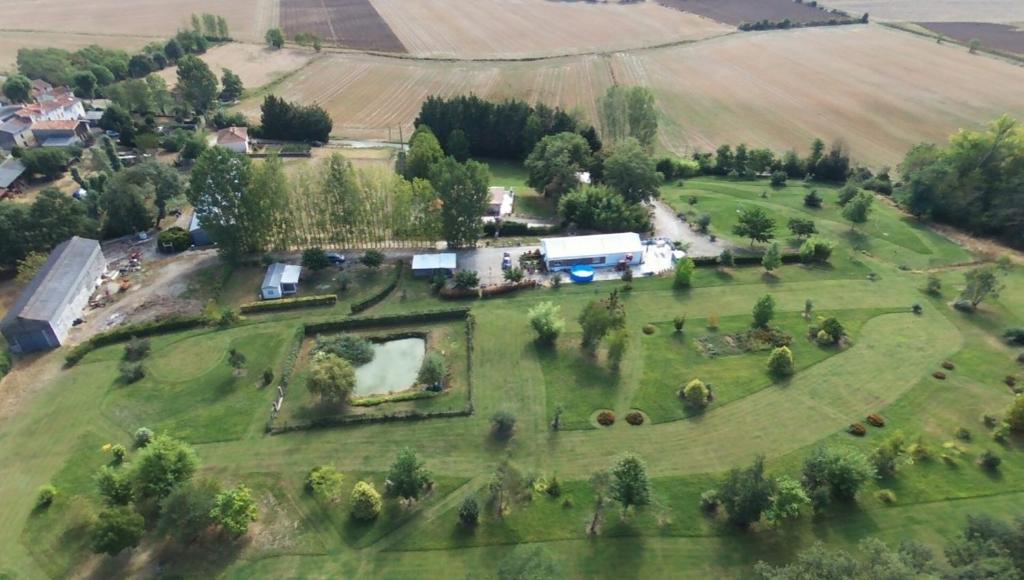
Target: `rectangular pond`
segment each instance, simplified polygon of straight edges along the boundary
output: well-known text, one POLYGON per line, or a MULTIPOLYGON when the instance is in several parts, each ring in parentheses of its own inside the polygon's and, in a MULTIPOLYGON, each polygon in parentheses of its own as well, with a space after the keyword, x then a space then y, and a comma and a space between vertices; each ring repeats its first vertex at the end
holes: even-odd
POLYGON ((354 393, 355 397, 384 394, 406 390, 414 386, 425 357, 426 345, 425 338, 405 338, 374 344, 374 357, 372 361, 356 368, 356 387, 354 393))

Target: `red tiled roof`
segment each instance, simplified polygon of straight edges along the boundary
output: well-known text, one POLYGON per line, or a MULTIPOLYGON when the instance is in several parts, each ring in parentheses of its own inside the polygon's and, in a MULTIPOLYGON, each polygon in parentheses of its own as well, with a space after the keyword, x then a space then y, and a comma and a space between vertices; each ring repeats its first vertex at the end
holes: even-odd
POLYGON ((32 130, 66 130, 71 131, 76 129, 84 121, 78 120, 54 120, 50 121, 41 121, 35 122, 32 126, 32 130))
POLYGON ((247 127, 228 127, 217 132, 217 144, 246 142, 248 140, 247 127))

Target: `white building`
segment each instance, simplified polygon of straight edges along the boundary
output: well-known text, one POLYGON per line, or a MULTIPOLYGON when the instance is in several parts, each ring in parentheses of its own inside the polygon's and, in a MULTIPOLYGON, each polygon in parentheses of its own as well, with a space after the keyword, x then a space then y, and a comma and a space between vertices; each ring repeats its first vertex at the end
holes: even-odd
POLYGON ((488 216, 503 217, 511 214, 513 210, 514 200, 514 192, 511 188, 500 187, 489 187, 488 191, 489 197, 489 201, 487 213, 488 216))
POLYGON ((217 132, 215 144, 241 154, 248 154, 251 149, 247 127, 228 127, 217 132))
POLYGON ((618 233, 610 234, 541 239, 541 252, 548 270, 553 271, 568 270, 577 265, 585 265, 597 268, 604 267, 613 267, 621 263, 635 266, 641 263, 644 250, 644 246, 638 233, 618 233))
POLYGON ((269 266, 261 287, 261 293, 262 299, 266 300, 279 299, 288 295, 295 295, 298 291, 298 286, 302 268, 299 266, 280 263, 275 263, 269 266))
POLYGON ((446 275, 453 275, 457 266, 457 257, 455 253, 439 253, 435 254, 418 254, 413 256, 412 265, 413 276, 420 277, 432 276, 436 273, 440 272, 446 275))

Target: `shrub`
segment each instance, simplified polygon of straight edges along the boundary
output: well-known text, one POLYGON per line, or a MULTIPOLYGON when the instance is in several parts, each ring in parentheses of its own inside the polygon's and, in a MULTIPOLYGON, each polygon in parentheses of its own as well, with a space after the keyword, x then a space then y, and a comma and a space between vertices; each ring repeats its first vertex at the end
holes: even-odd
POLYGON ((36 505, 37 509, 45 509, 51 506, 57 495, 57 490, 52 484, 47 484, 40 487, 37 494, 36 505))
POLYGON ((717 260, 719 265, 724 268, 734 267, 736 262, 734 255, 730 249, 727 248, 722 251, 717 260))
POLYGON ((710 330, 717 330, 719 326, 719 320, 720 318, 718 312, 713 312, 708 315, 707 321, 707 328, 710 330))
POLYGON ((940 371, 936 371, 932 373, 933 377, 939 380, 944 380, 947 378, 946 374, 940 371))
POLYGON ((969 441, 972 439, 972 435, 970 431, 963 427, 958 427, 954 433, 954 436, 958 439, 964 441, 969 441))
POLYGON ((560 334, 565 328, 565 322, 561 315, 561 308, 548 300, 537 304, 527 312, 528 319, 534 331, 536 332, 538 341, 544 344, 551 344, 555 342, 560 334))
POLYGON ((812 189, 809 193, 804 196, 803 202, 806 207, 813 208, 817 209, 822 207, 823 200, 819 195, 816 189, 812 189))
POLYGON ((134 362, 142 360, 150 353, 151 347, 149 340, 145 338, 132 337, 125 345, 123 356, 124 360, 134 362))
POLYGON ((880 428, 885 426, 885 420, 880 415, 872 413, 866 417, 866 421, 873 426, 880 428))
POLYGON ((700 497, 700 508, 704 511, 710 513, 717 511, 721 504, 721 500, 718 492, 715 488, 702 493, 700 497))
POLYGON ((840 342, 845 335, 845 330, 841 323, 834 317, 829 317, 824 320, 821 325, 821 331, 825 333, 832 344, 840 342))
POLYGON ((927 278, 925 289, 926 292, 931 295, 936 296, 940 295, 942 286, 941 279, 936 276, 932 275, 927 278))
POLYGON ((942 368, 946 369, 947 370, 954 370, 955 368, 955 364, 950 361, 945 361, 941 363, 942 368))
POLYGON ((866 435, 867 431, 866 427, 860 423, 852 423, 848 428, 848 432, 853 435, 858 436, 862 436, 866 435))
POLYGON ((332 306, 336 304, 337 300, 337 295, 333 294, 327 294, 323 295, 317 295, 266 301, 253 302, 241 305, 239 309, 242 314, 254 314, 267 312, 306 308, 317 306, 332 306))
POLYGON ((895 492, 889 489, 882 489, 877 491, 875 495, 876 499, 885 504, 890 505, 896 503, 897 499, 895 492))
POLYGON ((371 483, 361 481, 356 483, 353 488, 350 500, 351 506, 351 516, 355 519, 361 521, 368 521, 376 519, 380 514, 382 507, 382 499, 380 494, 371 483))
POLYGON ((638 411, 630 411, 626 416, 626 421, 628 424, 636 426, 644 424, 644 417, 642 413, 638 411))
POLYGON ((1016 386, 1017 382, 1017 378, 1013 375, 1008 375, 1004 378, 1004 382, 1007 386, 1012 387, 1016 386))
POLYGON ((385 255, 381 252, 377 250, 367 250, 359 260, 360 263, 368 268, 375 270, 381 267, 385 260, 385 255))
POLYGON ((551 278, 551 283, 552 287, 556 289, 561 287, 563 280, 563 276, 559 273, 555 273, 551 278))
POLYGON ((806 240, 801 246, 799 253, 801 261, 805 263, 827 263, 833 253, 835 246, 832 242, 817 237, 813 237, 806 240))
POLYGON ((1024 346, 1024 328, 1010 328, 1005 331, 1003 337, 1008 344, 1020 346, 1024 346))
POLYGON ((645 324, 642 329, 643 333, 646 335, 652 335, 656 332, 656 327, 652 324, 645 324))
POLYGON ((788 176, 786 172, 779 170, 781 171, 776 171, 771 174, 770 183, 772 187, 781 187, 785 186, 788 176))
POLYGON ((455 274, 453 283, 455 288, 463 290, 475 288, 479 286, 479 276, 476 271, 468 270, 460 270, 455 274))
POLYGON ((683 331, 686 321, 686 314, 679 316, 675 317, 673 321, 673 325, 676 332, 679 333, 683 331))
POLYGON ((491 417, 492 431, 496 437, 504 439, 511 437, 515 430, 516 416, 512 413, 506 410, 499 410, 491 417))
POLYGON ((470 497, 465 499, 460 506, 458 512, 458 516, 460 524, 466 527, 472 527, 478 524, 480 512, 479 504, 474 498, 470 497))
POLYGON ((979 465, 987 471, 997 471, 1003 459, 991 451, 987 450, 981 454, 979 461, 979 465))
POLYGON ((127 384, 132 384, 142 379, 145 375, 145 371, 141 363, 136 362, 122 361, 119 367, 119 372, 121 381, 127 384))
POLYGON ((154 436, 153 431, 145 427, 139 427, 134 434, 134 444, 136 448, 146 448, 152 440, 154 436))
POLYGON ((680 390, 681 397, 686 403, 695 408, 706 408, 711 401, 711 391, 704 382, 699 379, 693 379, 680 390))
POLYGON ((1017 396, 1007 412, 1006 422, 1010 429, 1019 433, 1024 431, 1024 396, 1017 396))
POLYGON ((127 450, 124 445, 120 444, 116 444, 111 446, 110 450, 113 456, 113 462, 118 465, 123 464, 127 456, 127 450))
POLYGON ((443 387, 444 381, 446 374, 446 367, 443 355, 437 352, 430 352, 425 358, 418 375, 417 379, 419 383, 431 387, 443 387))
POLYGON ((306 481, 306 488, 308 492, 317 497, 331 501, 336 501, 340 498, 344 477, 334 466, 322 465, 312 469, 307 476, 306 481))
POLYGON ((768 361, 768 369, 771 374, 776 377, 784 377, 792 375, 794 371, 794 362, 792 352, 788 347, 783 346, 773 350, 768 361))
POLYGON ((693 272, 696 266, 693 260, 689 258, 685 258, 678 261, 676 265, 673 282, 673 288, 680 289, 689 288, 692 283, 692 278, 693 272))
POLYGON ((547 486, 546 492, 549 496, 554 497, 559 497, 562 492, 561 484, 557 477, 553 476, 547 486))
POLYGON ((349 334, 336 335, 338 336, 325 337, 317 336, 316 341, 316 350, 343 358, 355 366, 366 364, 373 360, 375 351, 372 342, 360 336, 349 334))
POLYGON ((605 410, 598 413, 597 417, 597 421, 600 425, 605 426, 609 426, 615 423, 615 414, 611 411, 605 410))
POLYGON ((923 312, 923 307, 920 303, 916 303, 912 305, 911 309, 913 314, 917 315, 921 315, 923 312))
POLYGON ((999 426, 994 429, 992 435, 992 439, 998 443, 1004 444, 1008 441, 1011 429, 1008 423, 1002 422, 999 426))
POLYGON ((266 368, 262 373, 261 378, 263 386, 268 386, 273 383, 274 377, 274 373, 272 369, 266 368))
POLYGON ((753 326, 756 328, 766 328, 770 322, 774 317, 775 299, 770 295, 765 295, 756 302, 752 312, 753 316, 753 326))
POLYGON ((982 417, 982 422, 986 427, 991 429, 996 427, 998 424, 998 420, 996 416, 989 414, 984 414, 982 417))
POLYGON ((175 226, 163 231, 158 235, 157 242, 157 246, 161 251, 166 253, 179 252, 186 250, 191 246, 191 239, 189 234, 185 229, 175 226))

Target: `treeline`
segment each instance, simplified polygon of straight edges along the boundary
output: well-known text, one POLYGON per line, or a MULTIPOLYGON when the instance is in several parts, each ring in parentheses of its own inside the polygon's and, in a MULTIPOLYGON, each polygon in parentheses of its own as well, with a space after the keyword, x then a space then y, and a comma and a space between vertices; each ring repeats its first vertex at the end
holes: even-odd
POLYGON ((269 139, 294 141, 321 142, 326 142, 329 138, 333 125, 332 120, 325 110, 315 104, 306 106, 289 102, 269 94, 265 99, 261 107, 261 125, 258 132, 261 137, 269 139))
MULTIPOLYGON (((56 189, 43 190, 32 204, 10 203, 0 203, 0 249, 0 269, 14 269, 31 254, 46 254, 57 245, 75 235, 95 238, 98 232, 97 221, 89 217, 83 204, 56 189)), ((42 265, 37 259, 36 264, 42 265)))
POLYGON ((416 127, 429 126, 446 154, 460 158, 483 157, 523 160, 544 136, 567 132, 583 134, 595 148, 600 149, 599 139, 593 127, 582 123, 565 111, 542 104, 534 106, 520 100, 507 100, 499 103, 484 100, 474 95, 446 99, 438 96, 427 97, 415 122, 416 127))
POLYGON ((740 179, 754 179, 761 175, 783 172, 787 178, 800 179, 810 179, 833 182, 844 182, 854 170, 848 153, 842 142, 836 141, 827 149, 822 139, 816 139, 811 143, 809 156, 802 157, 794 150, 789 150, 780 156, 768 148, 751 148, 741 143, 734 148, 728 144, 719 146, 714 153, 694 153, 690 159, 662 158, 657 163, 658 171, 668 180, 692 177, 699 175, 715 175, 740 179))
POLYGON ((1011 117, 1003 116, 993 122, 984 131, 960 131, 951 138, 948 145, 922 144, 910 150, 898 168, 903 181, 896 191, 898 200, 913 214, 961 228, 972 234, 996 237, 1017 248, 1024 248, 1024 129, 1011 117))
POLYGON ((316 166, 288 177, 279 158, 273 157, 255 165, 246 157, 216 146, 203 152, 194 164, 187 195, 203 226, 217 243, 221 253, 230 260, 267 251, 315 247, 361 247, 434 242, 444 238, 452 247, 474 245, 482 229, 481 218, 486 209, 489 172, 486 165, 474 162, 460 163, 450 156, 433 165, 429 179, 417 178, 408 180, 387 170, 356 170, 342 155, 334 155, 316 166))

